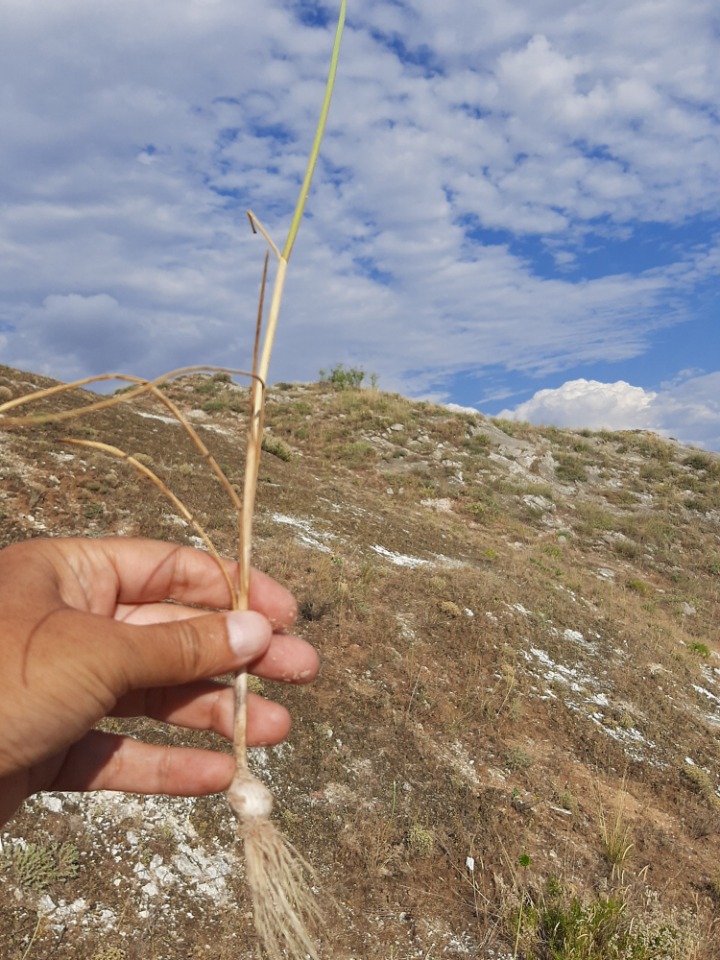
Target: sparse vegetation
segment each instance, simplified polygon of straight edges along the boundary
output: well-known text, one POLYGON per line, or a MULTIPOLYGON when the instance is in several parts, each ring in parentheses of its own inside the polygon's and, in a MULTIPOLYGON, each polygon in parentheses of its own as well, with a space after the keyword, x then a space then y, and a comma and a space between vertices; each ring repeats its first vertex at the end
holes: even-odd
MULTIPOLYGON (((707 485, 714 468, 686 466, 687 450, 646 436, 548 430, 512 423, 513 437, 498 435, 491 423, 381 392, 295 383, 268 397, 266 438, 281 440, 293 453, 287 461, 265 450, 257 537, 259 566, 294 589, 300 604, 299 632, 322 650, 323 669, 317 685, 278 692, 295 719, 288 746, 257 751, 254 769, 278 790, 277 818, 299 849, 307 850, 340 907, 331 924, 327 954, 405 960, 411 953, 450 960, 476 955, 538 960, 720 960, 716 931, 720 749, 713 728, 717 696, 718 520, 685 508, 686 499, 710 496, 685 484, 707 485), (591 479, 558 484, 551 471, 561 455, 591 479), (618 771, 627 770, 622 815, 618 816, 618 771)), ((10 960, 22 957, 38 927, 29 956, 108 958, 121 949, 125 960, 201 955, 236 956, 240 939, 254 949, 246 896, 219 851, 232 849, 233 827, 217 797, 186 802, 56 796, 60 816, 35 799, 1 838, 0 933, 10 960), (8 855, 19 839, 51 849, 69 838, 78 846, 77 876, 48 882, 42 893, 20 883, 8 855), (37 926, 37 896, 89 904, 83 916, 51 914, 37 926), (226 918, 198 886, 225 882, 226 918), (138 944, 142 905, 164 919, 138 944)), ((42 533, 148 533, 192 543, 193 531, 175 520, 156 489, 102 454, 58 446, 59 431, 3 433, 2 543, 42 533)), ((203 482, 203 458, 179 446, 176 429, 119 408, 101 412, 91 423, 100 435, 111 434, 169 479, 227 554, 234 551, 235 520, 221 495, 203 482)), ((221 409, 195 421, 222 466, 235 481, 242 426, 221 409)), ((226 381, 192 377, 172 394, 185 412, 221 396, 247 403, 247 397, 226 381)), ((175 730, 145 720, 114 718, 108 728, 161 742, 215 744, 209 733, 175 730)), ((278 696, 274 683, 249 684, 255 694, 278 696)), ((19 375, 6 370, 7 388, 18 393, 19 375)))
POLYGON ((516 909, 517 919, 511 915, 511 923, 518 923, 514 958, 541 958, 545 960, 692 960, 696 955, 697 937, 694 918, 689 914, 666 919, 653 917, 640 918, 634 915, 632 908, 621 892, 584 899, 568 891, 551 877, 542 893, 533 897, 526 894, 516 909))
POLYGON ((630 828, 626 815, 625 806, 626 798, 624 782, 613 813, 610 813, 600 804, 599 819, 603 852, 605 858, 611 869, 613 879, 622 880, 625 868, 630 858, 634 845, 630 836, 630 828))
POLYGON ((513 746, 507 752, 505 758, 505 765, 511 771, 523 771, 528 769, 532 766, 533 760, 529 753, 522 746, 513 746))
POLYGON ((626 585, 627 589, 636 593, 642 596, 646 596, 650 595, 652 591, 648 584, 641 580, 637 579, 632 579, 627 581, 626 585))
POLYGON ((681 769, 681 774, 683 778, 697 794, 701 796, 709 806, 717 812, 720 812, 720 799, 714 781, 706 770, 697 765, 686 762, 681 769))

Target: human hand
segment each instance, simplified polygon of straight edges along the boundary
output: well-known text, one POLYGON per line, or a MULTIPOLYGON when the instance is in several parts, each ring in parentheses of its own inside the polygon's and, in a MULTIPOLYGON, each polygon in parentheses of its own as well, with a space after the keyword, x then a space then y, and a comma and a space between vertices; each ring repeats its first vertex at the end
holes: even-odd
MULTIPOLYGON (((228 609, 228 587, 214 560, 201 551, 160 542, 126 538, 29 540, 0 551, 0 825, 8 819, 24 799, 40 789, 68 791, 106 789, 153 794, 198 795, 226 790, 232 779, 235 764, 231 755, 207 750, 150 745, 128 737, 91 729, 103 717, 145 716, 191 729, 211 730, 231 739, 234 708, 233 690, 210 678, 244 668, 262 678, 307 683, 317 674, 318 658, 310 644, 282 632, 296 621, 296 605, 290 594, 270 578, 254 570, 251 581, 249 613, 206 613, 195 606, 228 609)), ((285 708, 251 694, 248 707, 248 744, 276 744, 288 734, 290 719, 285 708)), ((236 565, 227 562, 231 577, 236 565)))

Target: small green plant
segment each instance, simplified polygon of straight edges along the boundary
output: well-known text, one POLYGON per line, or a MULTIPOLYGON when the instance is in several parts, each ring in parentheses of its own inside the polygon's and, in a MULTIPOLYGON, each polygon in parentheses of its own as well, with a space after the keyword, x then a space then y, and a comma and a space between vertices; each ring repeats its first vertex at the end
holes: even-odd
POLYGON ((684 781, 689 784, 693 791, 700 795, 708 804, 712 808, 717 811, 720 811, 720 798, 716 792, 714 782, 708 773, 698 765, 686 763, 681 767, 681 775, 684 781))
POLYGON ((690 652, 705 659, 709 659, 711 655, 710 649, 708 647, 705 643, 698 642, 694 642, 689 645, 690 652))
POLYGON ((224 410, 227 406, 227 400, 224 398, 217 398, 209 400, 202 404, 201 410, 207 413, 212 413, 224 410))
POLYGON ((559 457, 556 468, 556 476, 558 480, 569 483, 583 482, 588 479, 585 469, 581 461, 578 457, 570 455, 564 455, 559 457))
POLYGON ((708 470, 712 465, 712 458, 707 454, 699 451, 689 455, 682 461, 683 465, 695 470, 708 470))
POLYGON ((292 457, 292 452, 289 446, 279 438, 273 436, 266 433, 262 439, 262 450, 272 455, 285 462, 289 462, 292 457))
POLYGON ((358 466, 374 458, 376 453, 376 448, 367 441, 359 440, 339 445, 336 450, 337 457, 349 466, 358 466))
POLYGON ((533 760, 529 753, 523 748, 519 746, 513 746, 507 751, 505 759, 505 765, 512 771, 521 771, 529 769, 533 765, 533 760))
POLYGON ((214 378, 204 378, 195 388, 195 392, 204 395, 217 393, 218 385, 214 378))
POLYGON ((522 887, 520 904, 509 915, 515 941, 514 960, 537 958, 545 960, 677 960, 696 957, 692 925, 685 916, 657 917, 651 913, 646 916, 633 914, 622 892, 585 899, 571 893, 555 877, 549 877, 543 892, 531 897, 526 887, 522 887))
POLYGON ((455 619, 462 617, 462 609, 454 602, 446 599, 438 601, 438 609, 446 618, 455 619))
POLYGON ((529 917, 534 926, 535 921, 534 910, 532 910, 532 902, 527 894, 524 875, 532 864, 532 858, 527 854, 521 854, 518 858, 517 864, 523 872, 523 881, 520 885, 520 900, 517 917, 517 922, 513 954, 513 960, 518 960, 518 950, 523 929, 524 923, 527 922, 525 915, 526 908, 530 907, 530 912, 529 917))
POLYGON ((502 418, 491 418, 490 422, 509 436, 515 436, 520 434, 531 425, 526 421, 515 421, 502 418))
POLYGON ((556 796, 557 802, 561 808, 571 813, 576 813, 578 808, 576 798, 569 789, 565 788, 557 792, 556 796))
POLYGON ((589 535, 593 535, 599 532, 611 531, 617 529, 618 522, 616 516, 611 512, 593 503, 582 503, 577 506, 576 513, 579 521, 578 528, 579 532, 589 535))
POLYGON ((642 553, 640 546, 631 540, 627 539, 621 539, 616 541, 612 545, 612 549, 615 554, 620 557, 629 560, 635 559, 642 553))
POLYGON ((341 390, 352 389, 359 389, 365 378, 365 373, 362 369, 355 367, 346 368, 343 363, 339 363, 329 371, 321 370, 319 372, 321 382, 330 384, 337 389, 341 390))
POLYGON ((413 856, 420 857, 429 857, 433 852, 435 844, 435 835, 433 830, 418 823, 413 823, 410 827, 407 834, 407 844, 410 852, 413 856))
POLYGON ((69 880, 77 876, 79 853, 78 848, 71 842, 56 842, 42 843, 28 842, 22 846, 17 845, 8 853, 3 854, 3 858, 10 864, 14 878, 20 887, 42 894, 53 882, 69 880))
POLYGON ((491 446, 492 442, 489 436, 484 433, 475 433, 463 440, 463 446, 470 454, 485 454, 491 446))

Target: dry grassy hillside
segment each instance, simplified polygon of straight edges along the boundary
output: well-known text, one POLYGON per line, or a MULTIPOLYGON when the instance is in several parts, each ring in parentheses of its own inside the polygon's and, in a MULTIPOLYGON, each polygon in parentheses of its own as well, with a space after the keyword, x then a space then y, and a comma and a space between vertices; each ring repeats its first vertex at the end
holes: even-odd
MULTIPOLYGON (((339 960, 438 960, 444 958, 583 960, 708 960, 720 956, 720 643, 720 458, 642 433, 576 432, 492 421, 387 394, 322 384, 275 386, 268 395, 266 452, 261 466, 256 563, 296 591, 303 612, 298 631, 319 646, 324 666, 318 683, 307 689, 269 691, 291 708, 296 723, 285 746, 255 752, 254 767, 273 788, 283 829, 315 865, 338 906, 324 955, 339 960)), ((222 797, 196 800, 51 794, 35 797, 0 835, 0 955, 8 960, 161 960, 252 957, 255 948, 232 820, 222 797)), ((64 434, 102 438, 144 458, 189 505, 225 552, 233 553, 233 516, 177 427, 150 401, 115 408, 65 427, 0 433, 0 544, 45 535, 142 535, 195 544, 194 532, 172 513, 155 488, 120 462, 60 443, 64 434)), ((218 376, 181 380, 169 387, 233 481, 241 481, 247 392, 218 376)), ((6 396, 29 391, 43 379, 3 368, 0 388, 6 396)), ((183 734, 146 721, 128 722, 140 737, 181 742, 183 734)))

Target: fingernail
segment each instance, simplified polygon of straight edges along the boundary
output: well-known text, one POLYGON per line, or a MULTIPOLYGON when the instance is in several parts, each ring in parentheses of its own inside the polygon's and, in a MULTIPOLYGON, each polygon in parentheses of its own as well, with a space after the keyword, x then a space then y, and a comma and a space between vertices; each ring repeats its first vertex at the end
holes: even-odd
POLYGON ((271 628, 266 618, 255 612, 236 612, 228 613, 226 618, 229 642, 231 648, 236 656, 243 660, 249 660, 265 651, 271 635, 271 628))

